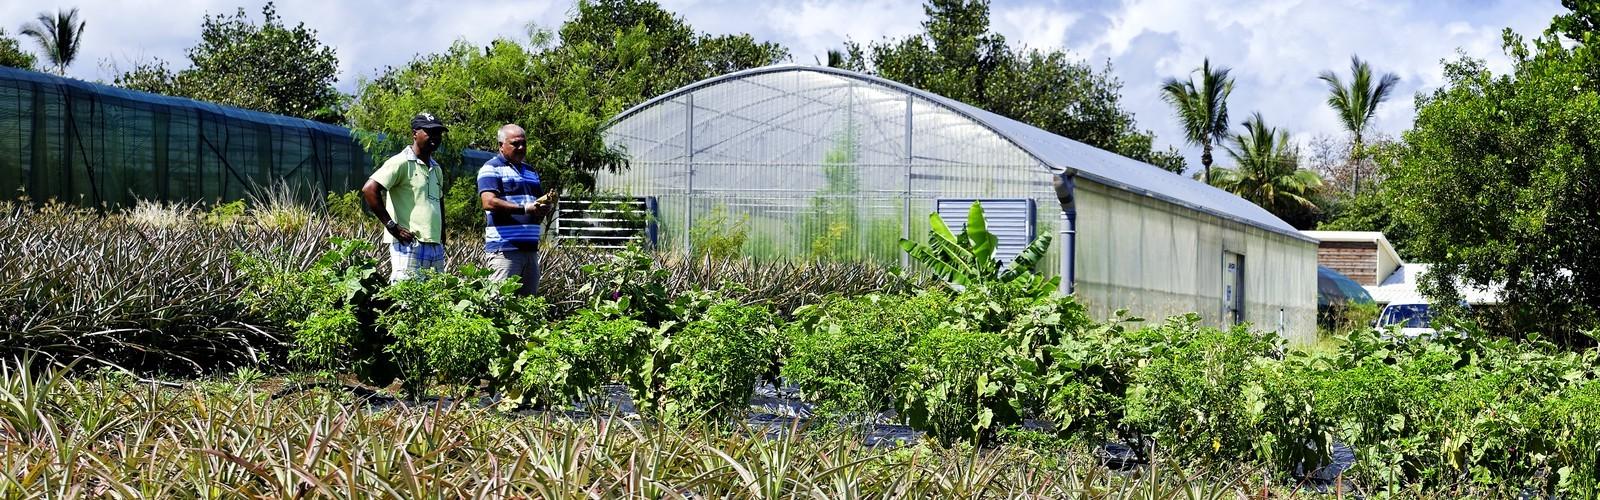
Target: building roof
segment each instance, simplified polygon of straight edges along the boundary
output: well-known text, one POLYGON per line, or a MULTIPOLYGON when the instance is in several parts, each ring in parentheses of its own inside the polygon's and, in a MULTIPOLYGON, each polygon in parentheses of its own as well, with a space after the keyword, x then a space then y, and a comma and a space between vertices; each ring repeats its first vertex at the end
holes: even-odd
POLYGON ((351 137, 352 131, 343 127, 300 118, 263 112, 190 99, 132 90, 70 78, 14 68, 0 67, 0 81, 9 81, 12 86, 22 83, 51 87, 76 89, 84 95, 94 95, 95 99, 108 100, 131 107, 160 108, 178 112, 187 111, 207 114, 215 117, 239 120, 290 128, 299 128, 344 137, 351 137))
POLYGON ((1113 188, 1138 194, 1301 240, 1316 243, 1315 239, 1302 233, 1264 209, 1240 197, 1179 174, 1057 135, 1030 125, 936 94, 883 78, 831 67, 790 64, 779 64, 730 73, 693 83, 649 100, 619 114, 610 121, 614 123, 657 104, 708 86, 761 74, 784 72, 808 72, 858 80, 899 90, 953 111, 992 131, 1039 161, 1056 174, 1072 174, 1113 188))
POLYGON ((1393 261, 1404 265, 1404 260, 1400 258, 1397 252, 1381 231, 1321 231, 1309 230, 1300 232, 1319 241, 1330 242, 1371 242, 1376 244, 1379 250, 1387 254, 1393 261))
MULTIPOLYGON (((1375 302, 1382 304, 1394 303, 1429 302, 1417 289, 1418 278, 1428 270, 1430 264, 1403 264, 1375 286, 1364 286, 1375 302)), ((1497 286, 1482 288, 1464 286, 1458 282, 1457 287, 1462 295, 1462 299, 1469 304, 1477 305, 1484 304, 1496 304, 1500 302, 1501 287, 1497 286)))

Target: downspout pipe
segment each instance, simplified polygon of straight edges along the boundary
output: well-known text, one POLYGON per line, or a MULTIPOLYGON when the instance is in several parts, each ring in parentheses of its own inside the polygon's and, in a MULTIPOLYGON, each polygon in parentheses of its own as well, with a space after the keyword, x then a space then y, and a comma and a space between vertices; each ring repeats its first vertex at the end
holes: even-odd
POLYGON ((1075 170, 1068 169, 1052 178, 1052 183, 1054 190, 1062 208, 1062 217, 1064 222, 1059 231, 1059 239, 1062 243, 1060 262, 1062 280, 1058 291, 1064 295, 1072 295, 1075 291, 1076 214, 1075 203, 1075 170))

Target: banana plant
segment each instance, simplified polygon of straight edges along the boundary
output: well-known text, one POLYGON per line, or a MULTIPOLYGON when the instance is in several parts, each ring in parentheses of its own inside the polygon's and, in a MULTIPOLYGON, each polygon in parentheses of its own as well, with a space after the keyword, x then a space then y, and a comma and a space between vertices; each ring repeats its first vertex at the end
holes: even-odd
POLYGON ((958 292, 979 284, 1007 283, 1021 285, 1033 296, 1045 297, 1055 292, 1059 284, 1059 277, 1044 278, 1034 268, 1047 252, 1051 239, 1049 235, 1041 235, 1028 244, 1017 256, 1003 266, 994 256, 998 243, 998 237, 987 230, 982 204, 975 201, 969 209, 966 226, 960 234, 954 233, 936 212, 929 216, 930 230, 927 244, 922 244, 906 239, 900 239, 900 246, 916 261, 958 292))

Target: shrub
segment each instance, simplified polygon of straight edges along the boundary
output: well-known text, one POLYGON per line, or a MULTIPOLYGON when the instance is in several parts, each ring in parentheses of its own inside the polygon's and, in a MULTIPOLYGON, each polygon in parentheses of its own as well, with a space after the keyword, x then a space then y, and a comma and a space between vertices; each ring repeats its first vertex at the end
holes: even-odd
POLYGON ((912 296, 874 294, 850 298, 835 296, 818 305, 806 306, 795 313, 796 319, 786 330, 787 350, 782 368, 783 379, 800 387, 806 400, 816 404, 818 414, 841 416, 846 413, 872 412, 891 407, 894 393, 886 390, 904 368, 908 350, 916 337, 941 322, 949 295, 935 290, 912 296))
POLYGON ((362 324, 350 305, 342 307, 322 309, 313 312, 304 320, 297 323, 294 342, 295 348, 289 354, 289 360, 300 365, 335 369, 360 370, 354 363, 360 361, 349 356, 359 348, 362 324))
POLYGON ((478 314, 452 309, 446 309, 425 317, 415 317, 405 314, 388 315, 384 325, 394 340, 386 349, 393 357, 410 390, 417 391, 432 379, 448 383, 472 383, 485 376, 491 361, 502 354, 501 349, 503 331, 490 319, 478 314))
POLYGON ((218 203, 212 206, 205 214, 202 220, 206 223, 213 226, 223 227, 235 225, 246 216, 248 210, 246 204, 243 200, 233 200, 235 201, 218 203))
POLYGON ((719 204, 704 216, 696 220, 690 230, 690 249, 695 257, 709 257, 713 259, 726 259, 740 256, 749 232, 749 216, 745 215, 736 220, 731 220, 724 205, 719 204))
POLYGON ((429 273, 421 279, 403 280, 386 288, 377 296, 388 305, 381 310, 376 325, 385 331, 391 341, 384 344, 394 366, 404 378, 409 391, 416 391, 435 380, 447 383, 473 383, 488 373, 490 362, 502 357, 519 343, 515 340, 522 337, 541 315, 542 301, 515 295, 515 281, 498 282, 491 280, 487 270, 469 266, 458 275, 429 273))
POLYGON ((326 206, 329 217, 346 224, 359 224, 368 221, 370 216, 358 190, 340 192, 332 191, 327 192, 324 202, 326 206))
POLYGON ((1144 362, 1144 347, 1130 338, 1126 330, 1128 324, 1143 320, 1128 316, 1125 311, 1119 311, 1108 322, 1098 324, 1090 323, 1083 329, 1069 330, 1055 343, 1044 345, 1045 356, 1050 360, 1040 384, 1042 389, 1036 393, 1043 398, 1043 416, 1053 422, 1059 436, 1087 442, 1092 445, 1124 439, 1131 432, 1123 425, 1126 394, 1135 370, 1144 362))
POLYGON ((1537 437, 1530 453, 1545 457, 1553 475, 1545 489, 1547 493, 1571 493, 1575 496, 1600 491, 1600 380, 1586 380, 1546 399, 1528 412, 1524 421, 1529 425, 1531 434, 1537 437))
POLYGON ((1241 326, 1223 330, 1199 326, 1199 315, 1191 314, 1171 318, 1164 324, 1134 332, 1132 341, 1149 347, 1148 357, 1134 371, 1127 391, 1125 423, 1136 437, 1150 437, 1166 452, 1181 458, 1216 462, 1250 455, 1257 435, 1251 417, 1250 395, 1259 391, 1250 370, 1263 355, 1279 347, 1282 341, 1270 333, 1256 334, 1241 326))
POLYGON ((364 240, 335 239, 331 241, 332 247, 316 259, 308 269, 300 269, 283 255, 264 256, 235 252, 233 259, 247 283, 238 300, 252 313, 261 315, 271 324, 295 327, 296 323, 319 311, 364 305, 374 291, 383 285, 383 278, 376 273, 377 262, 369 254, 374 247, 364 240))
POLYGON ((531 403, 538 407, 550 407, 599 395, 603 384, 621 380, 639 359, 649 339, 650 329, 638 320, 625 317, 607 317, 594 310, 584 310, 553 326, 533 332, 516 358, 496 369, 507 380, 508 400, 521 403, 531 403))
POLYGON ((906 368, 896 383, 897 409, 910 425, 947 445, 959 442, 990 441, 998 429, 1021 421, 1021 411, 1007 399, 996 361, 1002 357, 1006 348, 1005 339, 994 333, 967 330, 947 324, 941 324, 920 337, 909 351, 906 368))
POLYGON ((777 337, 776 318, 765 307, 740 305, 737 301, 723 300, 708 305, 703 314, 694 315, 675 333, 668 327, 657 329, 650 345, 652 355, 636 368, 630 384, 635 402, 643 412, 655 414, 669 420, 723 420, 747 411, 751 391, 759 376, 769 372, 777 337))
POLYGON ((481 234, 485 223, 485 217, 474 175, 457 175, 444 194, 443 206, 444 210, 443 216, 444 230, 455 233, 481 234))

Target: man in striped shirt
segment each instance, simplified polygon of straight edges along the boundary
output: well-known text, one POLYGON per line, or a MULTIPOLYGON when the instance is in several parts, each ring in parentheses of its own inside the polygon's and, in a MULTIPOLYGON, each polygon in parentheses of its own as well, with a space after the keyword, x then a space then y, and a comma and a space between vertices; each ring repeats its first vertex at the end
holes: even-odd
POLYGON ((477 177, 480 200, 486 216, 485 241, 486 258, 494 279, 504 280, 516 275, 520 280, 519 294, 530 295, 535 294, 540 274, 538 249, 542 231, 542 224, 555 210, 559 197, 555 189, 546 192, 537 173, 524 161, 526 153, 525 131, 516 124, 506 124, 498 130, 499 154, 480 167, 477 177))

